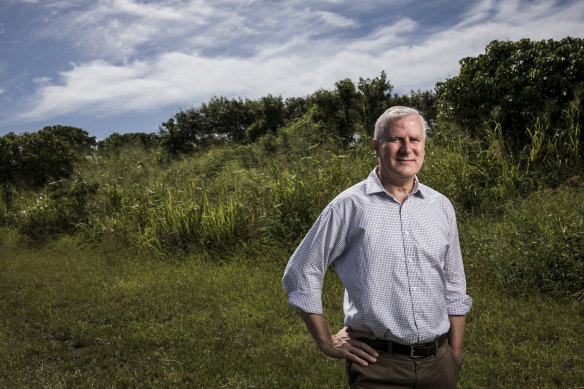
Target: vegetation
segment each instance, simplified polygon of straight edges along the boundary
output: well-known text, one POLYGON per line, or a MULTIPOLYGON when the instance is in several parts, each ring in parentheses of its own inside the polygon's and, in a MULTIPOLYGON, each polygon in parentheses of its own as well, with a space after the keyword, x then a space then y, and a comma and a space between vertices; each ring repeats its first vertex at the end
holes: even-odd
POLYGON ((565 115, 565 110, 583 111, 581 96, 584 91, 584 40, 580 38, 568 38, 558 41, 551 40, 535 42, 525 38, 517 42, 503 41, 493 41, 486 48, 485 53, 476 57, 468 57, 460 60, 461 68, 459 75, 437 85, 441 117, 444 123, 456 124, 465 128, 480 139, 486 122, 498 123, 508 144, 515 149, 519 149, 534 136, 529 133, 538 120, 546 123, 552 131, 559 127, 565 128, 574 123, 581 128, 584 123, 584 117, 580 117, 574 122, 574 118, 565 115))
MULTIPOLYGON (((270 96, 257 100, 214 98, 199 108, 180 112, 161 126, 160 134, 115 134, 97 143, 82 130, 63 126, 48 127, 36 133, 0 136, 0 387, 249 387, 343 387, 343 362, 323 358, 287 301, 279 282, 288 258, 325 205, 342 190, 364 179, 376 164, 370 145, 373 119, 391 104, 416 105, 435 126, 430 134, 421 181, 447 195, 455 205, 473 309, 469 315, 466 348, 467 363, 462 373, 461 387, 548 387, 577 388, 584 380, 583 344, 584 256, 584 203, 581 155, 581 107, 575 92, 568 101, 548 100, 544 114, 531 116, 526 128, 484 118, 474 121, 448 116, 444 110, 464 77, 485 89, 493 87, 480 72, 468 73, 464 65, 457 81, 447 80, 433 92, 413 92, 408 96, 390 95, 393 88, 383 72, 376 79, 340 80, 332 91, 320 90, 309 96, 291 99, 270 96), (559 108, 559 122, 547 114, 559 108)), ((327 273, 324 297, 325 314, 334 328, 342 325, 342 286, 332 270, 327 273)), ((500 55, 499 45, 522 50, 532 42, 492 42, 478 62, 492 63, 500 55)), ((571 47, 579 49, 582 40, 569 40, 571 47)), ((542 49, 554 42, 537 42, 542 49)))

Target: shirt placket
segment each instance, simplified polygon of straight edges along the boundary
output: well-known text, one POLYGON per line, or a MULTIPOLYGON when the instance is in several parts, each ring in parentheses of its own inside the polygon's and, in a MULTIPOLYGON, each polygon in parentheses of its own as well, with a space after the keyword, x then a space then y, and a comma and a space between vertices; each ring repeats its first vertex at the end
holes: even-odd
POLYGON ((420 341, 420 336, 423 332, 424 313, 421 298, 423 290, 422 289, 423 285, 421 281, 421 276, 418 264, 418 257, 416 245, 414 226, 410 212, 414 199, 410 198, 403 203, 400 209, 401 227, 402 238, 404 246, 404 251, 410 299, 412 306, 413 319, 418 333, 417 338, 414 342, 420 341))

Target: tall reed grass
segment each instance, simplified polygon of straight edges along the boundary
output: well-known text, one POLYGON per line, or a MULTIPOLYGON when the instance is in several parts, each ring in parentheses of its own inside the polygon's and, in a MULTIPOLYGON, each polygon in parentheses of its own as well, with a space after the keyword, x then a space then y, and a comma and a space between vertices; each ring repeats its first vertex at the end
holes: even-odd
MULTIPOLYGON (((214 259, 228 260, 232 252, 252 248, 256 250, 271 248, 293 249, 328 202, 343 190, 366 178, 376 164, 369 141, 364 136, 346 148, 338 140, 326 138, 318 125, 304 118, 281 130, 277 135, 269 134, 253 145, 222 144, 183 158, 171 159, 159 150, 131 148, 119 153, 97 154, 85 160, 71 179, 50 184, 41 191, 19 190, 5 186, 0 191, 0 225, 16 229, 36 242, 68 234, 87 242, 114 241, 121 245, 147 249, 163 255, 184 252, 203 253, 214 259)), ((540 121, 530 131, 532 142, 520 151, 509 150, 499 125, 485 131, 487 141, 472 139, 462 133, 448 139, 438 136, 427 141, 426 161, 420 176, 421 181, 448 196, 459 212, 460 230, 471 229, 467 237, 470 247, 473 239, 489 239, 503 251, 483 252, 501 284, 528 284, 537 289, 575 293, 583 286, 574 280, 582 277, 582 253, 579 245, 582 211, 575 203, 582 198, 575 195, 558 200, 559 192, 548 192, 544 195, 530 194, 548 187, 553 189, 569 179, 576 191, 581 189, 580 129, 576 127, 552 131, 540 121), (479 232, 476 220, 493 220, 497 229, 479 232), (570 210, 559 225, 556 219, 570 210), (538 237, 543 237, 546 244, 542 248, 538 237)), ((576 118, 579 112, 566 111, 566 115, 576 118)))

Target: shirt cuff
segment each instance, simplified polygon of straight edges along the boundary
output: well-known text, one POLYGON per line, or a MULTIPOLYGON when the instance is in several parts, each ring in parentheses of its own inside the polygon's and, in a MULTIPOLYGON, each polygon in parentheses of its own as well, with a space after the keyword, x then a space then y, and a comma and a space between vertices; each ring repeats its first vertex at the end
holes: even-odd
POLYGON ((288 304, 306 313, 323 314, 321 295, 321 291, 315 292, 306 292, 297 291, 289 293, 288 304))
POLYGON ((462 294, 458 294, 449 297, 447 305, 447 314, 455 316, 463 316, 467 314, 470 310, 472 305, 472 299, 470 296, 462 294))

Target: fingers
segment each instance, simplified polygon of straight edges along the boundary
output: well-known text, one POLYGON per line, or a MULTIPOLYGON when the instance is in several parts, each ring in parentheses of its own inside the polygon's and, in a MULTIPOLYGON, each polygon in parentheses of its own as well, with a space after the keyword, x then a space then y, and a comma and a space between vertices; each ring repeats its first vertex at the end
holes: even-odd
POLYGON ((345 328, 330 337, 330 342, 327 346, 323 347, 323 351, 328 355, 332 357, 348 359, 363 366, 367 366, 368 364, 377 362, 378 352, 366 343, 358 339, 361 338, 375 339, 373 334, 362 332, 347 332, 345 328))
POLYGON ((379 357, 379 353, 373 348, 366 343, 358 340, 351 340, 350 344, 354 347, 353 353, 358 355, 372 363, 376 362, 376 358, 379 357))
POLYGON ((338 358, 344 358, 349 359, 363 366, 367 366, 368 363, 375 363, 379 354, 371 347, 364 342, 348 338, 347 337, 333 347, 323 350, 327 355, 338 358))
POLYGON ((368 366, 369 363, 365 360, 353 354, 349 354, 351 355, 347 355, 346 359, 348 359, 364 367, 368 366))
POLYGON ((347 344, 341 349, 334 349, 324 350, 326 355, 336 358, 341 358, 348 359, 362 366, 368 366, 369 363, 374 363, 378 360, 374 356, 366 352, 362 349, 347 344))

